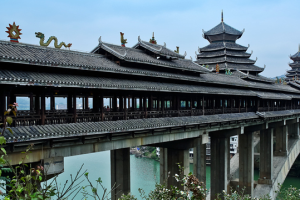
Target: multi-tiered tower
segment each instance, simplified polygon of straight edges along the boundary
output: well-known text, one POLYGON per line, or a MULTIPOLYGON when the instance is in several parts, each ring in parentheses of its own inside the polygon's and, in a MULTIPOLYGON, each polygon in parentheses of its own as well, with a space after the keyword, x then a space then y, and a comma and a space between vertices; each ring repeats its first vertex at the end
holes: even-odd
POLYGON ((222 14, 221 22, 216 26, 210 30, 205 32, 203 29, 203 37, 208 40, 210 44, 202 48, 198 49, 199 53, 197 56, 197 64, 204 65, 210 69, 215 70, 218 63, 220 73, 225 73, 226 68, 232 71, 240 71, 244 73, 248 73, 252 75, 257 75, 265 69, 261 68, 255 65, 256 60, 249 59, 252 53, 251 54, 246 52, 250 46, 245 47, 236 43, 236 40, 240 38, 243 35, 244 31, 239 31, 223 22, 223 11, 222 14))
POLYGON ((293 60, 293 63, 290 63, 289 65, 292 69, 287 71, 286 78, 286 80, 287 82, 293 80, 299 80, 300 74, 300 47, 299 45, 299 49, 297 53, 292 56, 290 56, 290 59, 293 60))

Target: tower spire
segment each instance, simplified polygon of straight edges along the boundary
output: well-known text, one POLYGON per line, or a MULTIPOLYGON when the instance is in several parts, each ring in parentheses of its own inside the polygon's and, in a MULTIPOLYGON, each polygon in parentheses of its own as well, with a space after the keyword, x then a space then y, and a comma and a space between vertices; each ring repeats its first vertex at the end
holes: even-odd
POLYGON ((221 16, 221 22, 223 22, 223 11, 222 9, 221 16))

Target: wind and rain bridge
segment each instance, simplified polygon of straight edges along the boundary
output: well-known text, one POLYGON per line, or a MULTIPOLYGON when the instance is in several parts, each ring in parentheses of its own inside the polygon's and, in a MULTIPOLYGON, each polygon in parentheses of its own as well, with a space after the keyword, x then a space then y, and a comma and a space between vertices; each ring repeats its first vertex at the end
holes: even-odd
MULTIPOLYGON (((52 174, 58 173, 61 159, 65 157, 111 150, 111 182, 120 186, 112 193, 112 200, 117 199, 121 195, 120 190, 125 193, 130 192, 130 147, 144 145, 160 147, 160 181, 165 180, 169 172, 173 174, 178 173, 177 163, 181 163, 185 167, 189 167, 189 148, 194 148, 194 172, 200 181, 206 182, 206 144, 211 137, 211 199, 234 184, 246 188, 245 193, 255 196, 266 194, 276 197, 277 183, 282 183, 300 151, 299 130, 300 104, 300 85, 297 74, 286 81, 282 79, 275 81, 260 75, 264 68, 255 65, 256 60, 250 59, 252 53, 248 53, 248 47, 237 44, 236 40, 243 35, 244 31, 239 31, 224 23, 222 18, 221 23, 208 31, 203 31, 203 36, 210 44, 197 50, 195 61, 180 53, 178 48, 174 51, 169 49, 166 44, 158 45, 153 35, 148 43, 139 37, 137 43, 132 47, 126 47, 127 40, 121 32, 121 45, 110 44, 103 41, 100 36, 97 46, 89 53, 47 47, 43 42, 44 35, 39 32, 35 35, 41 39, 40 46, 18 42, 18 40, 0 41, 0 120, 4 120, 4 110, 19 97, 29 97, 30 103, 29 110, 19 110, 12 125, 13 135, 7 130, 4 135, 7 141, 5 148, 13 165, 17 165, 22 157, 21 153, 30 143, 35 145, 26 162, 31 164, 43 162, 45 166, 50 165, 52 174), (254 182, 254 132, 259 132, 260 142, 260 173, 258 182, 254 182), (229 137, 238 134, 239 142, 238 163, 230 160, 230 144, 229 137), (66 109, 56 109, 55 104, 56 98, 66 98, 66 109), (83 108, 76 109, 79 97, 83 108), (46 103, 49 99, 51 108, 46 109, 46 103), (104 106, 104 99, 108 100, 109 104, 104 106)), ((300 57, 298 53, 291 57, 295 62, 293 66, 299 65, 300 57)), ((173 185, 180 187, 174 179, 168 179, 168 186, 173 185)), ((290 73, 296 73, 294 67, 290 73)))

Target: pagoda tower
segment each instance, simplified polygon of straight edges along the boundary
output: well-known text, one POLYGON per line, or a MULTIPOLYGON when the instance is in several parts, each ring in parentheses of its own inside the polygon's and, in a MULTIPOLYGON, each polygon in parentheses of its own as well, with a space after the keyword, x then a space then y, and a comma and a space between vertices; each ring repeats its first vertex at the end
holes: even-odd
POLYGON ((300 76, 300 46, 299 44, 299 49, 297 53, 292 56, 290 56, 290 59, 293 60, 293 63, 289 63, 289 65, 292 69, 287 71, 286 78, 285 80, 288 82, 289 81, 295 80, 299 80, 300 76))
POLYGON ((225 70, 228 69, 232 72, 236 71, 244 73, 253 75, 257 75, 265 69, 261 68, 255 65, 256 60, 249 59, 252 53, 251 54, 246 52, 250 46, 247 47, 237 44, 236 41, 238 39, 243 35, 244 31, 240 31, 226 24, 223 20, 223 10, 222 13, 221 22, 215 27, 208 31, 203 31, 203 37, 208 40, 210 44, 202 48, 198 48, 197 61, 194 61, 202 66, 206 66, 206 67, 215 71, 218 63, 219 71, 221 73, 225 73, 225 70))

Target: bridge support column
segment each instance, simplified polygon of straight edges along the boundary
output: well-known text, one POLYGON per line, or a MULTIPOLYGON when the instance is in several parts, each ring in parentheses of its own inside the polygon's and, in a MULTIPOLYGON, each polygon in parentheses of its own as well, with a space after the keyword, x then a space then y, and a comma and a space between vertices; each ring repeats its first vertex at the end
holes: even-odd
POLYGON ((162 148, 160 148, 160 184, 164 184, 167 179, 167 186, 169 189, 171 185, 174 186, 178 187, 179 189, 183 189, 183 186, 181 186, 181 183, 177 182, 175 178, 173 177, 175 174, 179 174, 179 170, 177 162, 178 163, 180 163, 181 167, 185 168, 184 169, 183 173, 184 175, 188 175, 189 171, 189 149, 183 149, 185 150, 180 149, 162 148))
POLYGON ((288 126, 286 125, 282 126, 280 126, 275 130, 276 138, 276 142, 274 155, 277 156, 287 156, 288 152, 288 126))
POLYGON ((260 161, 259 166, 260 172, 258 182, 260 184, 267 184, 272 185, 273 177, 273 128, 268 129, 262 130, 260 132, 260 161))
POLYGON ((247 132, 243 134, 240 134, 239 137, 239 186, 242 190, 245 186, 244 194, 248 194, 252 196, 253 196, 254 180, 253 182, 254 176, 254 155, 253 136, 253 132, 247 132))
POLYGON ((122 194, 128 194, 130 191, 130 152, 129 148, 122 148, 124 149, 111 150, 111 188, 116 188, 111 191, 111 200, 116 200, 121 197, 122 194))
POLYGON ((217 198, 217 194, 219 193, 221 194, 224 189, 227 193, 228 176, 228 172, 229 162, 228 164, 229 149, 228 142, 229 138, 222 138, 211 136, 211 181, 211 193, 211 200, 213 200, 217 198))
POLYGON ((195 144, 193 150, 193 155, 194 153, 193 160, 193 174, 197 177, 199 181, 204 183, 206 186, 206 142, 207 144, 206 138, 208 139, 208 135, 206 134, 207 137, 204 137, 203 138, 203 134, 200 138, 195 139, 195 144))

